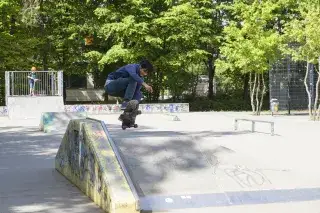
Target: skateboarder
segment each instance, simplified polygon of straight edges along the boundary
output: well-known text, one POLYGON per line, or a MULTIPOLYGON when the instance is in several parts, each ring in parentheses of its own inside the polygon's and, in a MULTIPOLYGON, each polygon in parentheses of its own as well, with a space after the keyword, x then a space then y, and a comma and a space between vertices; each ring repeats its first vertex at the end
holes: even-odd
POLYGON ((119 97, 125 99, 121 105, 121 110, 123 110, 127 107, 129 100, 136 100, 140 103, 142 96, 141 91, 141 87, 144 86, 148 92, 154 92, 151 86, 145 83, 143 77, 146 76, 153 71, 153 66, 148 60, 144 60, 137 64, 129 64, 124 66, 113 72, 108 75, 105 85, 104 85, 106 93, 112 96, 119 97))

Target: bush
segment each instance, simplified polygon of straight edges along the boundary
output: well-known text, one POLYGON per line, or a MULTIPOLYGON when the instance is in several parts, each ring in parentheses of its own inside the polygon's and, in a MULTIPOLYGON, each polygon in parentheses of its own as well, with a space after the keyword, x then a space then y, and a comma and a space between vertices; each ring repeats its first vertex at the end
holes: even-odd
POLYGON ((251 107, 249 103, 247 103, 243 100, 235 99, 223 100, 219 100, 215 99, 216 100, 210 100, 206 99, 208 100, 196 100, 192 102, 189 103, 189 110, 192 111, 250 111, 251 107))
MULTIPOLYGON (((160 102, 163 103, 172 103, 176 102, 183 103, 189 103, 189 110, 194 112, 199 111, 252 111, 250 100, 246 100, 242 99, 240 95, 231 95, 222 94, 215 96, 216 97, 212 100, 211 100, 206 97, 202 97, 186 96, 182 99, 174 101, 170 99, 162 101, 160 102)), ((264 98, 263 107, 262 105, 262 110, 269 110, 269 101, 268 96, 267 94, 264 98)))

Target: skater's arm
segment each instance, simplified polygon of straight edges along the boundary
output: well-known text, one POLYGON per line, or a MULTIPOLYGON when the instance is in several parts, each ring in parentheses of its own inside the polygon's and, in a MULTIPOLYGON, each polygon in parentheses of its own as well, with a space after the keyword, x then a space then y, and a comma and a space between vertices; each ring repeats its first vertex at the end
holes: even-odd
POLYGON ((133 99, 139 101, 140 102, 142 97, 141 88, 142 85, 140 85, 142 84, 138 85, 133 96, 133 99))
POLYGON ((132 78, 139 84, 141 84, 145 81, 137 74, 136 70, 136 67, 133 65, 128 65, 127 67, 127 71, 132 78))

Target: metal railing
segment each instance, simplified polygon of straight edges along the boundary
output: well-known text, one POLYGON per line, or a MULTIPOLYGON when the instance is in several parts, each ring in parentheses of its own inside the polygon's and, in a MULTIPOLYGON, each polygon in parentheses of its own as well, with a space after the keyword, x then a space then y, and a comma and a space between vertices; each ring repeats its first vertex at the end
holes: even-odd
MULTIPOLYGON (((34 81, 34 96, 63 96, 63 76, 62 71, 35 71, 35 77, 36 81, 34 81)), ((6 97, 13 96, 27 96, 31 95, 30 89, 32 85, 31 79, 27 77, 31 75, 31 71, 6 71, 6 97)))

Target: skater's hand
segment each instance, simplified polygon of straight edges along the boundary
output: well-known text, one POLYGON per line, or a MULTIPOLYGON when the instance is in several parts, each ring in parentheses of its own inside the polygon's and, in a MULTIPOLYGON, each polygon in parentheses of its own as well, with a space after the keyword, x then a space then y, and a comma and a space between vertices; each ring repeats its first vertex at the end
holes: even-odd
POLYGON ((150 86, 146 84, 145 87, 147 91, 152 93, 153 92, 153 88, 150 86))

